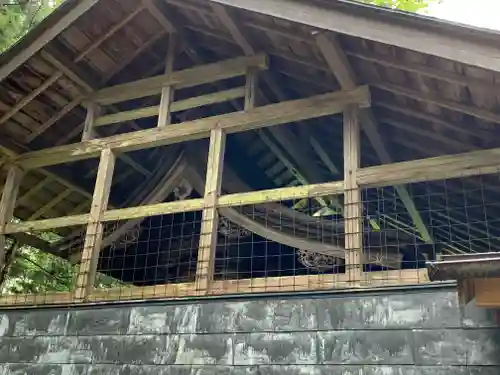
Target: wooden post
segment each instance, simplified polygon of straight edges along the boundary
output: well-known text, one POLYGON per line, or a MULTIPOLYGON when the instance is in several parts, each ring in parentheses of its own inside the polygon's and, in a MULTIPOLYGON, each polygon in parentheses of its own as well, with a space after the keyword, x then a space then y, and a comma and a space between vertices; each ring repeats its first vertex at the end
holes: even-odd
POLYGON ((217 203, 221 190, 226 135, 222 129, 213 129, 211 132, 204 197, 205 203, 205 207, 203 211, 197 261, 196 284, 196 291, 208 294, 211 288, 211 284, 213 280, 218 232, 218 220, 217 203))
POLYGON ((246 76, 245 98, 244 105, 244 110, 247 111, 252 109, 255 107, 257 91, 258 81, 258 70, 253 68, 248 68, 246 76))
POLYGON ((77 280, 75 295, 76 300, 81 301, 85 299, 91 292, 95 278, 103 234, 103 224, 101 221, 103 213, 107 209, 112 181, 113 172, 116 158, 112 150, 108 148, 102 151, 97 175, 89 218, 80 267, 77 280))
MULTIPOLYGON (((171 122, 171 104, 173 100, 174 96, 174 88, 171 84, 170 86, 163 87, 161 93, 161 100, 159 108, 158 124, 156 125, 159 127, 168 126, 171 122)), ((175 34, 171 33, 169 35, 169 43, 167 56, 166 60, 165 73, 167 75, 171 75, 173 71, 175 55, 176 53, 176 39, 175 34)))
MULTIPOLYGON (((22 170, 17 166, 11 166, 9 170, 0 201, 0 233, 4 230, 6 224, 7 224, 12 220, 16 201, 23 174, 22 170)), ((4 267, 5 258, 7 242, 5 236, 0 234, 0 265, 0 269, 4 267)))
POLYGON ((358 116, 358 107, 350 106, 344 110, 343 128, 344 148, 344 215, 345 227, 346 273, 348 273, 349 281, 360 281, 363 271, 363 205, 361 199, 361 192, 357 182, 357 173, 360 167, 360 130, 358 116))
POLYGON ((98 104, 93 102, 87 103, 87 113, 84 125, 82 136, 82 141, 85 141, 93 139, 96 137, 96 133, 94 127, 96 120, 99 116, 100 112, 100 108, 98 104))

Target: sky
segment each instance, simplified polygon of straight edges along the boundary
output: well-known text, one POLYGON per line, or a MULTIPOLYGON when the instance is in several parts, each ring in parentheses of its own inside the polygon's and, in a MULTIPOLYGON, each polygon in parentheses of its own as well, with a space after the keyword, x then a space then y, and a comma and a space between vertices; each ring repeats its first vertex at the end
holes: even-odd
POLYGON ((443 0, 441 4, 433 5, 429 10, 428 15, 448 20, 485 28, 500 30, 500 0, 443 0))

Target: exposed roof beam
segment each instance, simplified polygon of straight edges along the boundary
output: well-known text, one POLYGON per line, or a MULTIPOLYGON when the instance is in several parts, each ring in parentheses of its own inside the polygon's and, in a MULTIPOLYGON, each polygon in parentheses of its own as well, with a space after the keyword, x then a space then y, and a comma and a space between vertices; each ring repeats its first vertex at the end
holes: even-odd
MULTIPOLYGON (((79 0, 76 5, 53 26, 45 29, 32 43, 21 51, 0 68, 0 82, 17 68, 25 62, 46 45, 55 38, 64 30, 99 1, 100 0, 79 0)), ((73 6, 72 2, 68 2, 68 6, 73 6)))
MULTIPOLYGON (((382 16, 384 10, 380 9, 377 15, 371 16, 366 16, 350 14, 334 2, 329 2, 328 6, 321 6, 319 1, 268 0, 264 1, 246 0, 209 0, 222 4, 314 27, 370 40, 444 58, 494 71, 500 72, 500 51, 497 46, 491 45, 473 40, 449 36, 436 30, 422 27, 422 22, 418 25, 414 22, 390 22, 382 16)), ((434 21, 437 26, 438 21, 434 21)), ((457 25, 457 30, 461 29, 457 25)))
POLYGON ((439 117, 427 114, 422 111, 415 110, 393 104, 378 101, 371 104, 374 106, 386 109, 392 112, 398 113, 409 117, 414 118, 434 124, 438 125, 456 132, 463 133, 481 140, 487 143, 489 135, 481 130, 479 129, 469 129, 461 127, 456 124, 442 120, 439 117))
POLYGON ((436 97, 437 96, 427 93, 422 93, 395 85, 383 83, 378 83, 373 86, 385 91, 387 91, 399 95, 405 96, 415 100, 432 104, 457 112, 463 113, 477 118, 495 123, 500 124, 500 114, 463 104, 457 102, 436 97))
POLYGON ((466 76, 441 69, 433 68, 426 65, 409 61, 404 61, 383 55, 370 53, 370 54, 359 52, 346 51, 346 54, 355 58, 370 62, 387 67, 409 72, 447 82, 464 86, 469 86, 489 90, 494 90, 499 86, 490 80, 489 80, 466 76))
MULTIPOLYGON (((296 163, 291 163, 279 152, 275 151, 273 146, 262 131, 258 131, 259 136, 270 148, 277 155, 280 160, 285 159, 283 161, 285 165, 299 181, 303 185, 313 182, 319 182, 321 178, 314 166, 314 161, 309 158, 307 151, 301 144, 297 145, 293 141, 289 134, 283 128, 274 127, 269 130, 274 137, 290 155, 294 155, 293 160, 296 163), (293 164, 298 165, 303 172, 294 171, 293 164)), ((216 3, 211 3, 211 7, 214 12, 221 22, 227 29, 229 33, 246 55, 253 55, 258 51, 252 45, 239 27, 230 15, 226 7, 216 3)), ((286 100, 283 93, 277 84, 268 76, 264 76, 265 81, 278 98, 283 101, 286 100)), ((342 207, 336 198, 331 197, 332 203, 342 211, 342 207)), ((260 95, 264 97, 268 103, 270 102, 264 93, 260 91, 260 95)), ((311 136, 311 141, 318 142, 311 136)))
POLYGON ((155 147, 208 137, 212 128, 223 128, 229 133, 246 131, 313 118, 327 116, 339 113, 347 106, 353 104, 365 107, 370 105, 369 90, 365 87, 360 87, 353 90, 333 92, 304 99, 295 100, 258 107, 250 111, 225 114, 177 124, 162 128, 156 128, 133 132, 42 150, 30 152, 22 155, 14 160, 22 167, 30 169, 97 157, 103 149, 110 148, 119 153, 155 147))
MULTIPOLYGON (((316 34, 317 44, 321 51, 332 72, 336 77, 343 89, 350 89, 356 86, 356 79, 355 74, 335 35, 329 38, 324 33, 316 34)), ((379 158, 383 164, 388 164, 392 162, 392 158, 387 150, 377 129, 378 125, 371 109, 366 108, 360 112, 361 123, 366 134, 379 158)), ((401 186, 395 186, 396 191, 411 217, 416 227, 424 240, 429 243, 434 242, 423 220, 406 188, 407 187, 401 186)))

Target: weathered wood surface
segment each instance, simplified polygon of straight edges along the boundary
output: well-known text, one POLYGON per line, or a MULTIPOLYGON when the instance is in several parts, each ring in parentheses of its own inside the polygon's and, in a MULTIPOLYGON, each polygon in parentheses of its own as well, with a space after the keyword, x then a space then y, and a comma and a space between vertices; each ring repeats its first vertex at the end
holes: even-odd
POLYGON ((441 31, 437 28, 423 27, 423 22, 416 21, 403 23, 391 21, 391 17, 374 17, 375 11, 371 17, 363 17, 347 12, 334 4, 330 8, 307 1, 269 0, 262 2, 256 2, 252 0, 213 0, 214 2, 306 25, 321 29, 328 30, 381 43, 436 56, 489 70, 500 71, 500 56, 496 47, 491 44, 470 38, 457 38, 441 31))
MULTIPOLYGON (((351 289, 362 289, 385 286, 420 285, 430 283, 426 268, 417 270, 405 270, 364 273, 362 280, 355 282, 350 282, 345 274, 310 275, 260 278, 218 281, 214 281, 209 295, 228 295, 248 293, 311 291, 320 290, 351 289)), ((94 289, 88 297, 87 302, 139 300, 144 300, 158 298, 187 298, 206 294, 197 289, 195 283, 167 284, 142 287, 133 287, 135 286, 98 290, 94 289)), ((56 305, 66 305, 78 302, 72 293, 51 293, 45 294, 6 295, 0 297, 0 305, 5 307, 22 308, 29 306, 56 305)))
MULTIPOLYGON (((21 181, 24 172, 16 166, 11 166, 7 175, 7 178, 2 193, 0 203, 0 232, 14 217, 14 210, 21 181)), ((5 257, 7 246, 7 238, 2 234, 0 234, 0 268, 4 268, 5 257)))
POLYGON ((363 252, 363 206, 361 192, 357 182, 357 174, 360 167, 361 153, 361 140, 360 135, 359 112, 358 108, 351 106, 344 111, 343 122, 344 166, 344 220, 346 273, 348 273, 350 281, 359 280, 363 271, 363 265, 364 261, 363 252))
POLYGON ((204 189, 199 191, 204 191, 204 208, 202 214, 202 219, 197 260, 196 281, 196 286, 197 290, 209 292, 214 276, 214 271, 218 232, 218 223, 219 215, 217 207, 218 198, 221 192, 222 178, 224 162, 226 135, 222 129, 215 129, 211 131, 209 152, 208 153, 207 170, 204 189))
POLYGON ((26 153, 18 157, 15 162, 25 168, 36 168, 96 157, 105 149, 110 148, 117 152, 126 152, 209 137, 211 129, 219 128, 228 133, 240 132, 297 121, 331 115, 341 112, 347 105, 354 104, 364 107, 370 106, 370 95, 367 87, 360 87, 353 90, 336 92, 259 107, 247 112, 239 112, 220 115, 163 127, 133 132, 79 143, 26 153))
POLYGON ((259 69, 267 69, 268 65, 266 54, 259 54, 248 57, 241 57, 212 64, 195 67, 184 70, 127 83, 114 86, 108 87, 97 92, 91 96, 90 100, 105 105, 111 104, 132 99, 159 94, 163 87, 170 86, 179 89, 213 82, 246 74, 247 69, 251 67, 259 69))
POLYGON ((100 162, 94 189, 94 193, 89 217, 80 267, 78 273, 76 284, 75 297, 78 300, 82 300, 89 295, 93 287, 97 270, 97 266, 103 238, 103 224, 101 220, 103 214, 107 209, 116 158, 112 150, 108 149, 102 151, 100 162))

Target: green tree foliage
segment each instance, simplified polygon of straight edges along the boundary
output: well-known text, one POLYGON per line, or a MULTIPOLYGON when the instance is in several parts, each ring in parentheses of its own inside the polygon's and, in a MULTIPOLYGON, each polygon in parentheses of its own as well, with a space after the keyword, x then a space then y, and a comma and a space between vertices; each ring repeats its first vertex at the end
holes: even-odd
POLYGON ((23 36, 34 26, 42 20, 56 8, 63 0, 0 0, 0 52, 4 51, 19 40, 23 36))
POLYGON ((394 9, 398 9, 411 12, 421 12, 426 10, 431 4, 440 3, 442 0, 361 0, 362 2, 370 4, 394 9))

